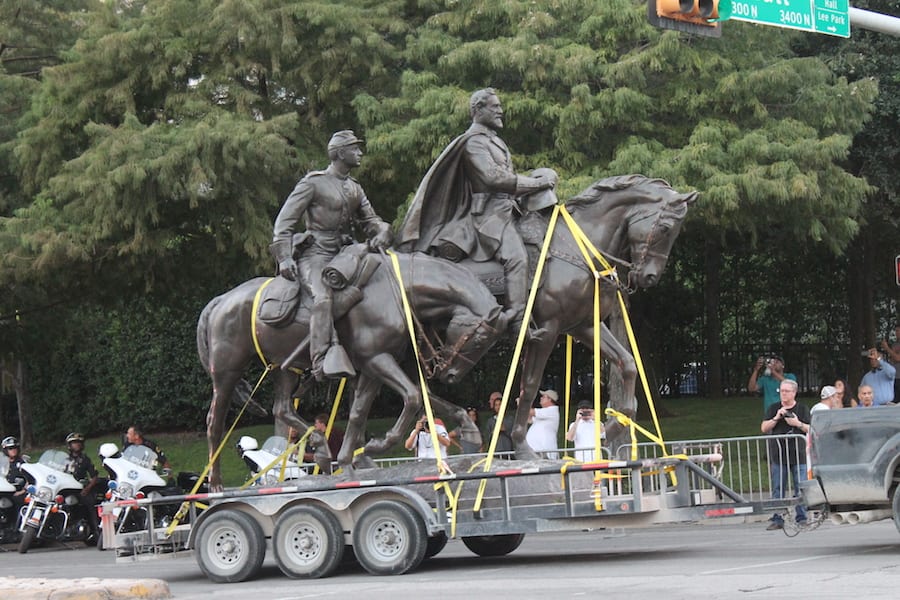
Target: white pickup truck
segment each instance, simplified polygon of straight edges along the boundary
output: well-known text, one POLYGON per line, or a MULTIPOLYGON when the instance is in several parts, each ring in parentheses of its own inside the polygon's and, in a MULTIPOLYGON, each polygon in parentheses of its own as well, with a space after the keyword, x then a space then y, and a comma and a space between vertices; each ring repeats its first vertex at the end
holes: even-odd
POLYGON ((809 436, 809 463, 811 470, 811 480, 802 483, 801 488, 804 504, 811 509, 827 511, 835 523, 860 523, 892 518, 900 531, 900 433, 900 406, 889 405, 884 407, 818 411, 813 414, 809 436))

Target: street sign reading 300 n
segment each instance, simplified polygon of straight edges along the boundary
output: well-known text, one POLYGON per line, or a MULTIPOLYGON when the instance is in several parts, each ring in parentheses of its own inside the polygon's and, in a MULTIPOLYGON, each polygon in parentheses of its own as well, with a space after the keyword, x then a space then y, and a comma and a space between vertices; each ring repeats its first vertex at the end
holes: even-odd
POLYGON ((849 0, 732 0, 732 10, 731 19, 814 32, 850 38, 849 0))

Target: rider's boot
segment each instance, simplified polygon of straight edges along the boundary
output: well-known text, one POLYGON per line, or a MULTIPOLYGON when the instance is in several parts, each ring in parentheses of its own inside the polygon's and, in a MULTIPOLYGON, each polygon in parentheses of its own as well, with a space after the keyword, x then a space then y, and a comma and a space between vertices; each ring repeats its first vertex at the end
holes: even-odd
POLYGON ((326 378, 354 377, 356 373, 343 347, 336 343, 336 336, 333 325, 330 299, 314 303, 310 315, 310 351, 312 362, 312 372, 317 381, 322 381, 326 378))

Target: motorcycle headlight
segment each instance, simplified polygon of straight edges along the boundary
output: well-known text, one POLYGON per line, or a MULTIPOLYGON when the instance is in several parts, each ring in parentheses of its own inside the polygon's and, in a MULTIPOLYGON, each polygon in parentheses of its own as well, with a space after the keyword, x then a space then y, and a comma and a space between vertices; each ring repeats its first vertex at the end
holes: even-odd
POLYGON ((53 496, 52 491, 49 487, 40 487, 34 495, 38 499, 48 504, 53 496))
POLYGON ((118 485, 118 487, 116 491, 118 496, 123 499, 132 498, 134 495, 134 486, 128 483, 123 482, 118 485))

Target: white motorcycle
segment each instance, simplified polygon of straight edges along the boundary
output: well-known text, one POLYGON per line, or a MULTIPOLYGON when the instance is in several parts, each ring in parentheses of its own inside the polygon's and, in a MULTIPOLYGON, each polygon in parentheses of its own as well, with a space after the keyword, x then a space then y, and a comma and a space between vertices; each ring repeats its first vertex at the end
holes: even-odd
POLYGON ((26 553, 36 539, 57 540, 83 540, 88 546, 96 542, 91 537, 86 508, 78 502, 84 486, 66 471, 70 463, 67 453, 57 450, 46 450, 37 463, 25 463, 20 467, 28 482, 26 489, 25 505, 22 509, 19 530, 22 536, 17 550, 21 553, 26 553))
MULTIPOLYGON (((181 494, 181 489, 170 487, 167 483, 156 471, 158 456, 156 452, 150 448, 142 445, 130 445, 120 453, 115 443, 104 443, 100 448, 102 462, 110 477, 106 494, 106 501, 114 501, 181 494)), ((116 533, 121 533, 148 529, 148 506, 128 506, 123 508, 118 507, 114 509, 116 533)), ((169 507, 162 505, 156 507, 153 514, 152 526, 164 528, 168 526, 178 506, 169 507)))
POLYGON ((283 470, 282 481, 297 479, 309 475, 295 461, 282 459, 288 445, 286 438, 279 436, 272 436, 268 438, 261 449, 258 446, 258 441, 250 436, 242 436, 237 445, 238 452, 251 472, 251 477, 255 477, 262 471, 268 467, 264 474, 255 479, 253 485, 263 487, 274 487, 279 485, 279 478, 283 470))

